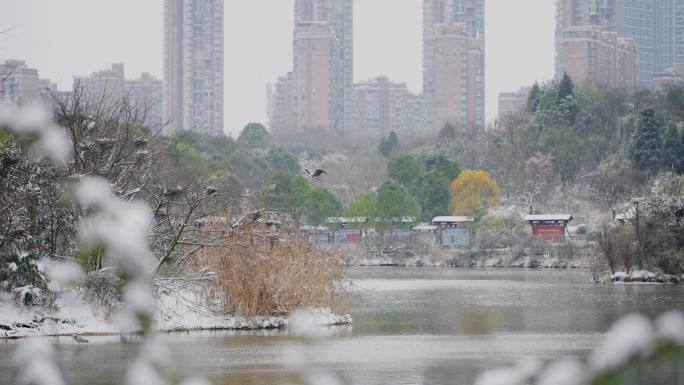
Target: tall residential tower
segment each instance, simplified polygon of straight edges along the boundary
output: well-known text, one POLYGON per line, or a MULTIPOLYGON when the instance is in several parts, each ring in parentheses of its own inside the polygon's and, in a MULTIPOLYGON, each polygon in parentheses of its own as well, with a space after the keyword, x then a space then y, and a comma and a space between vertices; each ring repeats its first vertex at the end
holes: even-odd
POLYGON ((424 43, 423 80, 427 128, 437 131, 449 122, 463 131, 475 131, 484 129, 484 48, 485 38, 484 15, 484 0, 424 0, 423 9, 423 33, 424 43))
POLYGON ((183 129, 218 135, 223 133, 224 43, 224 0, 165 0, 164 29, 165 48, 164 59, 164 121, 171 122, 166 131, 170 132, 183 129))
MULTIPOLYGON (((654 75, 684 61, 684 0, 557 0, 556 55, 556 71, 559 76, 567 68, 568 56, 564 41, 575 38, 574 29, 587 27, 600 28, 600 32, 616 32, 618 39, 633 39, 638 53, 639 80, 642 86, 648 86, 654 75)), ((602 39, 595 39, 598 43, 602 39)))
POLYGON ((330 94, 331 99, 330 112, 331 122, 330 127, 338 132, 348 128, 351 120, 350 111, 352 103, 353 69, 353 0, 295 0, 294 73, 296 78, 301 72, 298 67, 302 58, 306 53, 301 51, 302 45, 298 45, 298 40, 310 33, 320 36, 322 28, 328 28, 330 32, 331 57, 330 68, 331 75, 330 94))

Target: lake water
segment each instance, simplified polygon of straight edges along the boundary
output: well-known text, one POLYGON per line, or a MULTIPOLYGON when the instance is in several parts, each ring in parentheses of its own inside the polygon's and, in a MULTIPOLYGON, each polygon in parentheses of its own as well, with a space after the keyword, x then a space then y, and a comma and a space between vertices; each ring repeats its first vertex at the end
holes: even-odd
MULTIPOLYGON (((652 316, 671 309, 684 310, 684 286, 648 285, 598 285, 587 283, 591 273, 584 271, 550 270, 482 270, 415 268, 351 268, 346 275, 355 285, 351 303, 354 326, 328 328, 325 336, 315 339, 292 336, 286 331, 228 332, 174 334, 163 337, 174 361, 173 372, 181 376, 198 375, 209 377, 215 384, 279 385, 304 383, 303 373, 333 373, 343 384, 368 385, 404 384, 449 385, 471 384, 476 376, 484 370, 511 364, 526 358, 584 357, 599 341, 604 331, 619 317, 637 311, 652 316)), ((91 338, 90 344, 75 344, 71 338, 56 339, 62 369, 69 385, 123 384, 125 370, 137 352, 137 344, 121 344, 117 338, 91 338)), ((16 346, 16 342, 0 343, 0 384, 14 384, 10 358, 16 346)))

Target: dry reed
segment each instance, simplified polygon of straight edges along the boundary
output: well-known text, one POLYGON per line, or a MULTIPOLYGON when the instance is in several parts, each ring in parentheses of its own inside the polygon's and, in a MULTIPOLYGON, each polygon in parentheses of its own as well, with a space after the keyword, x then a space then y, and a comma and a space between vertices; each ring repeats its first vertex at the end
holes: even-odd
POLYGON ((308 307, 330 307, 339 313, 346 311, 347 297, 343 282, 343 270, 339 257, 325 252, 298 235, 292 234, 285 239, 259 235, 248 228, 237 231, 231 231, 222 241, 220 247, 204 248, 194 260, 195 267, 211 273, 212 279, 205 281, 203 288, 204 299, 218 312, 246 316, 284 316, 297 309, 308 307))

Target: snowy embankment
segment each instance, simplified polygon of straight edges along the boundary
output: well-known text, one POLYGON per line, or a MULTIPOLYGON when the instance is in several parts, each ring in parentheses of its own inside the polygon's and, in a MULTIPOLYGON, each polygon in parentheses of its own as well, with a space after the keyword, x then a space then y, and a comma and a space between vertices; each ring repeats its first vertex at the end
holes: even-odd
POLYGON ((409 259, 397 259, 388 257, 386 258, 364 259, 351 259, 346 261, 346 266, 383 266, 406 267, 465 267, 488 268, 538 268, 551 269, 556 268, 560 269, 567 268, 590 268, 590 264, 584 260, 578 259, 573 259, 561 260, 557 258, 545 258, 525 257, 514 259, 502 257, 495 257, 484 259, 477 259, 471 260, 466 257, 438 258, 430 258, 416 257, 409 259))
POLYGON ((662 273, 643 270, 628 272, 618 272, 604 276, 600 279, 600 283, 631 283, 654 284, 680 284, 684 279, 684 275, 680 276, 671 275, 662 273))
MULTIPOLYGON (((12 338, 32 336, 77 335, 101 335, 118 334, 123 331, 136 332, 125 327, 129 323, 120 315, 124 312, 114 312, 109 317, 103 309, 97 309, 84 301, 76 291, 67 291, 62 293, 52 309, 20 306, 15 303, 13 294, 0 294, 0 338, 12 338)), ((231 315, 217 315, 204 306, 198 296, 191 292, 173 293, 162 291, 158 297, 155 315, 155 326, 157 330, 166 332, 194 330, 251 330, 284 328, 288 326, 288 317, 243 317, 231 315)), ((350 315, 338 315, 328 308, 302 310, 319 326, 330 326, 351 324, 352 320, 350 315)))

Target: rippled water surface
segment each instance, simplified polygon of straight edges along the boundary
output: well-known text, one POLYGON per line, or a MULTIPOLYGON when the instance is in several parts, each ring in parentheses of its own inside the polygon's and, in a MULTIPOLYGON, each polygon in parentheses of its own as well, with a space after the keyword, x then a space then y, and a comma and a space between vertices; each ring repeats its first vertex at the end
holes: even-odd
MULTIPOLYGON (((597 343, 604 331, 620 316, 636 311, 652 315, 671 309, 684 309, 684 286, 646 285, 597 285, 586 283, 590 277, 586 271, 559 271, 431 269, 409 268, 352 268, 346 274, 354 283, 351 307, 354 326, 329 328, 326 337, 314 341, 292 336, 284 331, 236 332, 175 334, 164 337, 175 363, 173 371, 181 376, 196 375, 208 376, 215 384, 300 384, 301 372, 332 372, 346 384, 420 384, 439 385, 470 384, 482 370, 508 364, 527 357, 551 358, 565 356, 585 356, 597 343)), ((136 344, 122 344, 115 338, 91 339, 91 343, 76 345, 68 338, 60 338, 58 346, 60 361, 68 383, 77 385, 122 383, 126 366, 136 355, 136 344)), ((10 357, 17 344, 13 342, 0 343, 0 383, 14 383, 10 357)))

